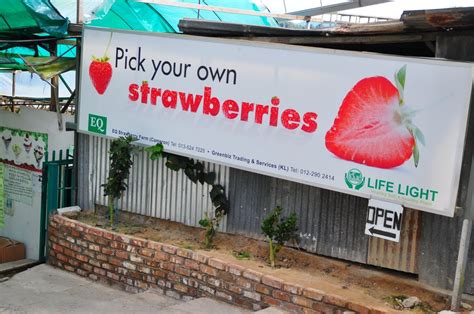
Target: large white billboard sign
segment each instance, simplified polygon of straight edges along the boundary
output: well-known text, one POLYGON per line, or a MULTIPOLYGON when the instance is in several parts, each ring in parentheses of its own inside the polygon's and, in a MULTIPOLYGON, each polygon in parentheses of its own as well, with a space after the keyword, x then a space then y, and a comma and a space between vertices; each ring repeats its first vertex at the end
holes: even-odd
POLYGON ((461 63, 289 46, 164 34, 154 34, 103 29, 85 28, 83 36, 80 95, 79 129, 83 132, 114 137, 130 134, 136 136, 141 144, 152 145, 162 141, 166 151, 225 164, 230 166, 368 198, 380 199, 410 207, 449 216, 453 216, 458 187, 472 81, 472 65, 461 63))

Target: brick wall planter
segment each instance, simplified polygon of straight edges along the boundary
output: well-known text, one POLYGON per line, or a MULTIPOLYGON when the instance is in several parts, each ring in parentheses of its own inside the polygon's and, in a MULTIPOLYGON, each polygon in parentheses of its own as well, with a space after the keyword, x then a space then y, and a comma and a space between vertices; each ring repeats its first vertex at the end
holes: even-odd
POLYGON ((381 310, 368 308, 362 304, 347 301, 342 298, 311 288, 303 287, 260 272, 214 258, 203 253, 180 248, 170 245, 116 233, 79 222, 56 214, 51 218, 49 226, 49 263, 66 270, 91 279, 118 286, 127 291, 134 293, 151 289, 175 298, 187 299, 205 296, 214 298, 250 309, 256 310, 270 306, 275 306, 299 313, 337 313, 349 310, 362 313, 381 313, 381 310))

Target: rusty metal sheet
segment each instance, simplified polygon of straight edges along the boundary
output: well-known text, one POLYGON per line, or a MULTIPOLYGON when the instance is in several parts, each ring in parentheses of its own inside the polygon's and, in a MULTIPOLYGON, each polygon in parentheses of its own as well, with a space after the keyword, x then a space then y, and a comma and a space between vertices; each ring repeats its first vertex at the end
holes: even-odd
POLYGON ((367 263, 373 265, 410 273, 418 273, 418 261, 417 256, 419 248, 421 216, 420 212, 409 208, 404 208, 402 226, 400 232, 400 242, 396 242, 390 241, 375 237, 370 237, 369 241, 369 245, 367 263))

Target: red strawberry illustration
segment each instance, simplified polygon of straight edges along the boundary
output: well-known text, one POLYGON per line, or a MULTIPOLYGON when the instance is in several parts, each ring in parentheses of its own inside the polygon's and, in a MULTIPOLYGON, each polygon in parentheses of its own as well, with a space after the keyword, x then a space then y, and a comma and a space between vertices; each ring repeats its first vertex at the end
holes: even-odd
POLYGON ((105 56, 102 58, 97 58, 93 57, 93 59, 89 67, 89 75, 91 79, 93 85, 97 91, 100 95, 104 94, 104 93, 107 88, 112 76, 112 65, 108 62, 109 58, 105 56))
POLYGON ((406 65, 395 75, 396 86, 386 78, 380 76, 365 78, 359 81, 345 97, 332 127, 326 134, 326 147, 330 152, 343 159, 378 168, 393 168, 401 165, 413 155, 416 168, 418 166, 419 158, 418 142, 424 144, 424 137, 420 130, 412 124, 411 117, 415 114, 404 106, 403 94, 406 72, 406 65))

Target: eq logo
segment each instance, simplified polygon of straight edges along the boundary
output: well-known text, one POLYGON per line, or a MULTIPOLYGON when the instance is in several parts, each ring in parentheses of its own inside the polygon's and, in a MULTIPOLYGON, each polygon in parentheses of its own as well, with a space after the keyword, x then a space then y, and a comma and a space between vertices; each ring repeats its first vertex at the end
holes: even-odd
POLYGON ((107 127, 107 117, 91 114, 89 114, 88 119, 88 131, 91 132, 106 135, 107 127))

